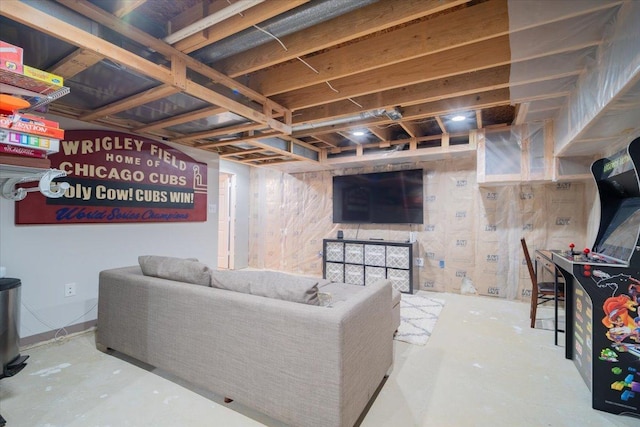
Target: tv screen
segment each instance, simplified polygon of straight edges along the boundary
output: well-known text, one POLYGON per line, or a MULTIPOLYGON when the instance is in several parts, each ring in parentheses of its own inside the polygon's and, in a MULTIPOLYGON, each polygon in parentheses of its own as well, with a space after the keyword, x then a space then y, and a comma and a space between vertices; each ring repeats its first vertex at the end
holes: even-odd
POLYGON ((337 176, 333 176, 333 223, 415 224, 423 224, 423 171, 420 169, 389 172, 337 176))

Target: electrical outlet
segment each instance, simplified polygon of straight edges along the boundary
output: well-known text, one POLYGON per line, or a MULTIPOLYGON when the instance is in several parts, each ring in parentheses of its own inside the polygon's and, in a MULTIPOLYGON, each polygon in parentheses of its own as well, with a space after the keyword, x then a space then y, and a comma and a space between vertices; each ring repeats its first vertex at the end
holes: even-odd
POLYGON ((415 258, 415 265, 419 267, 423 267, 424 265, 424 259, 422 258, 415 258))
POLYGON ((69 283, 64 285, 65 297, 69 297, 77 295, 76 294, 76 283, 69 283))

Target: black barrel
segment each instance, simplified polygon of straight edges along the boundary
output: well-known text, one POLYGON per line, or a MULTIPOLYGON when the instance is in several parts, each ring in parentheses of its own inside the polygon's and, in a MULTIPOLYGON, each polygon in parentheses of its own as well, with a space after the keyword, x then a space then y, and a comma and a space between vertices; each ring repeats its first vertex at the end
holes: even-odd
POLYGON ((2 371, 0 371, 0 379, 8 366, 19 357, 19 331, 21 296, 21 280, 14 278, 0 278, 0 359, 2 371))

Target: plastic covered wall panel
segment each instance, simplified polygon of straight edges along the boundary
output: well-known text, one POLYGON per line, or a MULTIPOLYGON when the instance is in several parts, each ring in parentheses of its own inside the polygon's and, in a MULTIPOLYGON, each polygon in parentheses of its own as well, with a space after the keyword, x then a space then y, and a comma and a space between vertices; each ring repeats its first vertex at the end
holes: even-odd
POLYGON ((551 156, 547 154, 545 142, 545 129, 543 125, 540 124, 536 125, 528 125, 528 139, 527 143, 528 147, 528 172, 530 178, 544 179, 548 164, 551 156))
MULTIPOLYGON (((527 184, 520 183, 486 186, 477 184, 476 159, 469 158, 410 163, 406 168, 424 168, 424 224, 419 226, 338 224, 332 223, 332 173, 364 173, 383 170, 391 170, 391 166, 290 174, 264 168, 251 168, 250 266, 321 277, 323 272, 322 259, 323 239, 333 239, 338 230, 342 230, 346 240, 368 240, 372 238, 397 241, 408 241, 410 232, 416 233, 417 249, 413 256, 423 258, 424 266, 419 268, 419 283, 414 284, 414 290, 458 293, 471 286, 477 294, 509 299, 529 299, 531 283, 528 278, 519 239, 525 236, 530 249, 566 249, 571 241, 579 248, 593 244, 586 240, 588 216, 594 201, 595 186, 583 181, 527 184)), ((366 265, 379 266, 373 260, 381 255, 379 245, 364 243, 364 256, 366 265)), ((341 282, 342 264, 336 263, 333 280, 341 282)))
POLYGON ((478 181, 483 184, 496 183, 543 181, 548 181, 552 178, 553 156, 553 149, 552 122, 541 122, 514 126, 500 131, 489 130, 477 132, 479 141, 477 161, 478 181))
POLYGON ((512 137, 512 133, 509 129, 508 131, 488 132, 485 137, 485 145, 486 149, 485 160, 485 172, 486 176, 517 175, 521 174, 521 148, 520 141, 512 137))

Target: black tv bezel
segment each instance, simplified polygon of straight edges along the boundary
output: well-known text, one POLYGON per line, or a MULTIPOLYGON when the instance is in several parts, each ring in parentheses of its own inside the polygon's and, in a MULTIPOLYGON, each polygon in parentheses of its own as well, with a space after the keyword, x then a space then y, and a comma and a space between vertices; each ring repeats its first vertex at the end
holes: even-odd
MULTIPOLYGON (((335 224, 369 224, 392 225, 399 225, 424 224, 424 169, 408 169, 392 171, 377 172, 373 172, 361 174, 339 175, 333 176, 332 183, 332 222, 335 224), (368 182, 372 182, 374 177, 379 176, 388 177, 392 175, 397 175, 410 174, 414 173, 420 177, 421 197, 422 202, 420 208, 419 221, 396 221, 390 222, 386 221, 364 220, 345 220, 343 212, 337 212, 336 199, 336 179, 341 180, 356 177, 364 178, 368 182), (341 220, 336 222, 336 213, 340 213, 341 220)), ((341 202, 338 206, 342 206, 341 202)))

